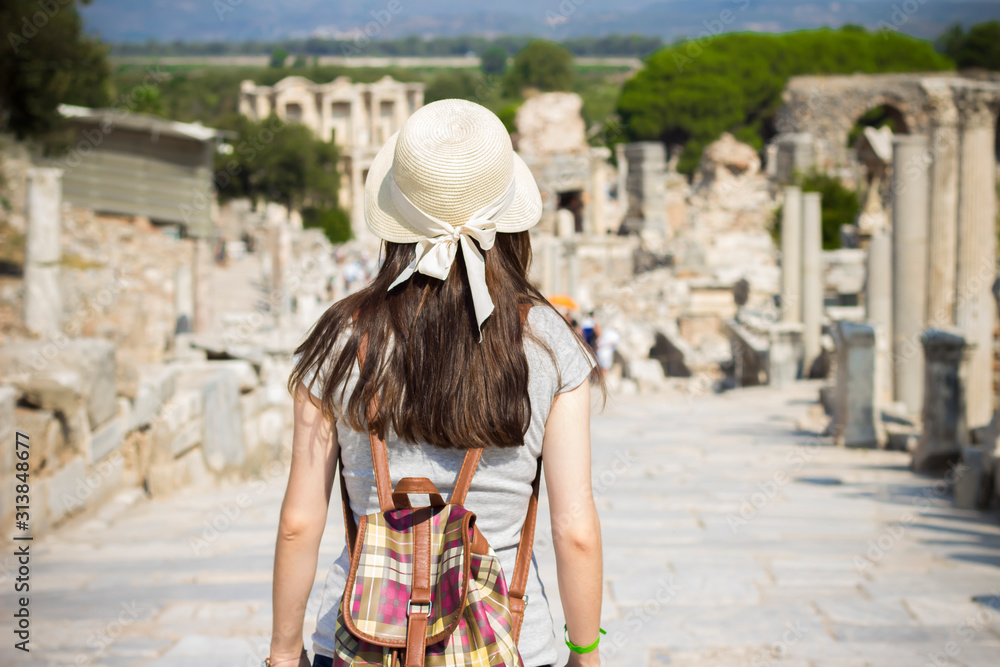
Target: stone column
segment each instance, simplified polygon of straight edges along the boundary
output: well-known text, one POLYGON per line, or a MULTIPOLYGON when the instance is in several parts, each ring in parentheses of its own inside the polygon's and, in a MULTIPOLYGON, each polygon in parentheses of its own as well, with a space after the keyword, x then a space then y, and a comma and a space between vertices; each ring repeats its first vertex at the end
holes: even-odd
POLYGON ((589 222, 585 231, 589 235, 605 235, 608 229, 607 210, 607 182, 605 178, 607 161, 610 157, 610 149, 604 147, 590 148, 589 161, 589 178, 590 200, 587 205, 587 211, 589 222))
POLYGON ((770 341, 768 356, 768 383, 775 386, 780 387, 793 382, 799 377, 802 346, 802 324, 798 322, 776 323, 768 329, 770 341))
POLYGON ((278 325, 288 321, 287 317, 291 311, 290 305, 291 297, 286 275, 291 261, 290 252, 290 231, 285 208, 276 204, 269 204, 266 210, 269 252, 271 259, 271 278, 269 302, 278 325))
POLYGON ((191 333, 195 314, 195 305, 194 284, 192 270, 192 265, 188 263, 181 263, 175 268, 174 275, 175 333, 191 333))
POLYGON ((876 335, 874 327, 868 324, 839 321, 832 327, 837 354, 835 387, 836 405, 834 427, 834 436, 838 445, 848 447, 876 447, 884 440, 875 388, 876 335))
POLYGON ((809 133, 791 133, 779 136, 776 140, 777 146, 777 155, 775 171, 778 182, 784 184, 793 182, 796 172, 806 173, 815 165, 815 150, 813 136, 809 133))
POLYGON ((628 162, 625 151, 625 144, 615 144, 615 154, 617 165, 617 200, 620 212, 624 216, 628 210, 628 193, 627 188, 628 166, 628 162))
POLYGON ((894 402, 893 381, 893 370, 891 350, 893 309, 892 304, 892 243, 888 234, 883 231, 870 238, 868 248, 865 302, 866 310, 866 320, 875 328, 876 346, 876 398, 880 407, 894 402))
POLYGON ((821 334, 824 294, 822 265, 821 208, 821 194, 814 192, 807 192, 802 195, 803 205, 801 303, 803 325, 803 377, 809 377, 812 365, 821 353, 821 334))
POLYGON ((51 335, 61 332, 63 311, 61 290, 59 285, 61 252, 60 234, 61 230, 62 180, 63 170, 56 168, 35 168, 28 168, 27 179, 25 252, 24 265, 24 317, 27 328, 38 334, 51 335))
POLYGON ((628 194, 628 207, 625 219, 626 228, 633 231, 650 230, 666 234, 667 228, 665 193, 666 177, 666 154, 663 144, 659 142, 640 142, 628 144, 624 151, 628 162, 627 188, 628 194))
POLYGON ((966 418, 964 380, 964 368, 970 357, 970 349, 960 331, 929 329, 921 337, 926 361, 924 382, 925 388, 922 415, 923 429, 919 443, 913 455, 911 466, 916 472, 938 469, 959 458, 962 447, 968 444, 966 418))
POLYGON ((996 235, 995 226, 996 204, 996 168, 994 119, 984 94, 970 89, 957 89, 956 102, 960 112, 959 185, 956 294, 956 325, 974 347, 970 361, 968 382, 967 423, 973 428, 989 423, 992 412, 992 388, 993 330, 996 317, 990 291, 996 268, 996 235))
POLYGON ((789 186, 784 188, 784 201, 782 213, 781 242, 782 283, 781 302, 781 321, 786 322, 802 322, 801 288, 802 266, 802 217, 802 194, 799 186, 789 186))
POLYGON ((929 253, 927 305, 927 325, 938 329, 954 326, 957 233, 959 161, 958 156, 958 115, 951 88, 947 81, 930 79, 923 83, 930 101, 931 113, 930 153, 932 160, 930 167, 930 207, 928 247, 934 251, 929 253))
POLYGON ((905 405, 909 415, 919 414, 923 404, 924 361, 919 344, 920 336, 926 325, 927 283, 928 197, 927 139, 925 135, 901 135, 893 138, 893 175, 891 189, 893 196, 893 350, 894 397, 905 405))
POLYGON ((194 333, 206 333, 212 329, 213 307, 213 298, 212 278, 214 263, 214 254, 212 244, 207 238, 195 238, 193 247, 194 317, 192 329, 194 333))

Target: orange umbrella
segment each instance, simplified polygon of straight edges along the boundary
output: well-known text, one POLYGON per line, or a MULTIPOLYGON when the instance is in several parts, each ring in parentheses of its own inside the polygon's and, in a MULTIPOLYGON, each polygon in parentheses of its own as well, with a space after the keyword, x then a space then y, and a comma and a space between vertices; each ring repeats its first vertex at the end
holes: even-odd
POLYGON ((556 294, 548 297, 549 303, 557 307, 562 307, 572 311, 575 311, 580 309, 579 305, 576 300, 569 296, 564 294, 556 294))

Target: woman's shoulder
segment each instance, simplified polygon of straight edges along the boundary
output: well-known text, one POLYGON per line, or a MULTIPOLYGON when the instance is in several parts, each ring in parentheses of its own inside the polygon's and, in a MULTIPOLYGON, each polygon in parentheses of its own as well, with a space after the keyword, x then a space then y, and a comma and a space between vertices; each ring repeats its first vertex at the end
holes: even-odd
POLYGON ((553 334, 572 333, 572 332, 565 320, 560 314, 551 307, 543 304, 531 306, 528 312, 527 323, 535 334, 553 334))
POLYGON ((531 307, 528 315, 527 322, 533 336, 539 339, 548 347, 549 354, 542 354, 539 358, 544 365, 547 358, 555 366, 554 371, 562 380, 561 385, 565 388, 573 388, 587 377, 596 364, 585 343, 573 330, 561 315, 551 307, 544 305, 531 307))

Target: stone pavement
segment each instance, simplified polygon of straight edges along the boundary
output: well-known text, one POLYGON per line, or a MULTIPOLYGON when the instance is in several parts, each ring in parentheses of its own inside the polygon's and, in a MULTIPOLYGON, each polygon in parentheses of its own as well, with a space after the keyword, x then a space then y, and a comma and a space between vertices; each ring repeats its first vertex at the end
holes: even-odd
MULTIPOLYGON (((605 544, 604 665, 1000 665, 1000 518, 997 514, 954 510, 940 479, 911 474, 903 453, 838 449, 802 428, 817 396, 818 384, 802 382, 783 389, 757 388, 687 399, 616 396, 593 421, 594 479, 605 544), (973 602, 976 595, 995 606, 973 602)), ((266 650, 270 625, 270 584, 274 538, 286 471, 277 463, 258 481, 189 490, 158 502, 125 493, 98 515, 77 519, 32 545, 32 653, 13 651, 9 622, 13 602, 10 557, 3 564, 0 665, 253 667, 266 650)), ((332 507, 305 631, 308 646, 323 576, 343 544, 340 508, 332 507)), ((548 523, 543 522, 535 545, 559 629, 562 625, 548 523)))

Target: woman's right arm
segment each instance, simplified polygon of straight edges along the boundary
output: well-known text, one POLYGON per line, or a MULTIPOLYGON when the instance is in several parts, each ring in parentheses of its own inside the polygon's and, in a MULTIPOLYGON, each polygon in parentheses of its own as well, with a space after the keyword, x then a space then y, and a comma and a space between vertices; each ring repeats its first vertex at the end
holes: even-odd
MULTIPOLYGON (((578 388, 556 395, 546 423, 543 445, 544 472, 552 522, 552 534, 557 566, 558 583, 570 641, 579 646, 586 646, 598 639, 603 582, 603 569, 600 525, 591 486, 590 425, 590 384, 585 380, 578 388)), ((600 664, 599 650, 584 654, 571 653, 568 667, 587 667, 600 664)))

